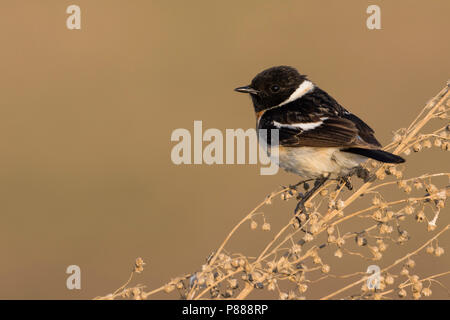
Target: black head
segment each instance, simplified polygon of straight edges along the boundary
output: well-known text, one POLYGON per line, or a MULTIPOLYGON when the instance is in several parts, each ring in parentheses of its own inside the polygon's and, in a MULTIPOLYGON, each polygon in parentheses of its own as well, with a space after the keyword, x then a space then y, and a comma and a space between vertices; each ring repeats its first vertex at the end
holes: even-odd
POLYGON ((277 66, 265 70, 255 76, 250 85, 242 87, 236 88, 235 91, 245 93, 249 93, 252 98, 255 109, 256 112, 276 106, 287 100, 306 79, 306 75, 301 75, 295 68, 287 66, 277 66))

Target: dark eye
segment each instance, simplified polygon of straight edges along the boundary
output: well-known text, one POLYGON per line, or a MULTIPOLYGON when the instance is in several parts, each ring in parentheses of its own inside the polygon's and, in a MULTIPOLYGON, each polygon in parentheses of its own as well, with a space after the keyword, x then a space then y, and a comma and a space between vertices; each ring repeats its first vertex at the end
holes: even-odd
POLYGON ((274 86, 270 86, 272 87, 270 88, 272 92, 278 92, 280 89, 281 88, 277 85, 272 85, 274 86))

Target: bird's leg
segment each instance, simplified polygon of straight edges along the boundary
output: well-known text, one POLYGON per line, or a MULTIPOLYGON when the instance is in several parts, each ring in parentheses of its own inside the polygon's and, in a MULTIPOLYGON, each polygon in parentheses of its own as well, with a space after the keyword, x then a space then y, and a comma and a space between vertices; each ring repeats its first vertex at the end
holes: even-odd
POLYGON ((300 201, 298 202, 294 212, 295 216, 297 213, 301 211, 305 212, 305 208, 304 206, 305 204, 311 197, 328 179, 328 177, 322 177, 315 180, 313 188, 308 191, 303 195, 300 197, 300 201))
POLYGON ((309 189, 309 186, 307 182, 309 182, 315 179, 306 179, 308 180, 304 180, 300 181, 297 183, 293 185, 289 185, 289 189, 291 189, 296 190, 298 186, 300 186, 302 184, 304 185, 304 189, 307 190, 309 189))

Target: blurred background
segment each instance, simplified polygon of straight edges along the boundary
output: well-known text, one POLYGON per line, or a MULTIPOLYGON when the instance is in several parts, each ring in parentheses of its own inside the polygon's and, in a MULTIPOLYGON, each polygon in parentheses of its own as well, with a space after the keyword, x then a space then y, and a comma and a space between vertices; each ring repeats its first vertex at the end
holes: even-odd
MULTIPOLYGON (((2 44, 0 55, 0 284, 0 299, 87 299, 112 292, 126 281, 138 255, 147 263, 144 273, 132 280, 154 289, 174 277, 197 270, 243 216, 279 186, 298 182, 298 177, 281 172, 274 176, 260 176, 258 165, 174 165, 170 159, 172 131, 178 128, 193 130, 193 120, 202 120, 204 129, 253 128, 255 117, 249 98, 233 92, 233 88, 248 84, 256 73, 268 67, 281 64, 294 66, 372 126, 382 144, 390 143, 393 130, 407 126, 430 98, 443 87, 450 74, 448 30, 450 2, 445 0, 352 1, 180 1, 52 0, 30 1, 0 1, 0 37, 2 44), (81 266, 82 290, 67 290, 65 269, 72 264, 81 266), (381 6, 381 30, 368 30, 366 9, 371 3, 381 6), (66 8, 73 3, 81 7, 81 30, 68 30, 66 8)), ((412 176, 436 170, 449 171, 448 155, 436 150, 409 156, 405 176, 412 176)), ((244 233, 238 242, 231 242, 229 249, 235 252, 256 252, 274 235, 257 231, 244 233)), ((285 224, 296 203, 288 202, 273 207, 270 219, 273 230, 285 224)), ((428 276, 441 270, 439 264, 449 265, 450 259, 447 253, 441 260, 424 264, 417 263, 418 272, 428 276)), ((449 298, 445 290, 437 290, 432 298, 449 298)), ((444 234, 439 243, 448 251, 449 236, 444 234)), ((315 298, 330 292, 330 288, 321 286, 315 298)), ((442 284, 450 285, 448 277, 442 279, 442 284)), ((422 224, 418 233, 427 232, 422 224)))

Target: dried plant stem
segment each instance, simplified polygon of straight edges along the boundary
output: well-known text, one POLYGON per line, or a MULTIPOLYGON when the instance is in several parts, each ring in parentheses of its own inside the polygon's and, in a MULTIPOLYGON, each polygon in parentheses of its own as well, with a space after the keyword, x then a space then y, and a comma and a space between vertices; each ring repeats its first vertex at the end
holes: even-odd
MULTIPOLYGON (((401 258, 396 260, 394 263, 387 267, 381 270, 381 273, 385 272, 390 269, 414 255, 416 254, 427 246, 435 240, 446 231, 450 228, 450 224, 449 224, 440 231, 434 236, 417 249, 401 258)), ((326 300, 331 298, 365 281, 369 278, 369 276, 365 276, 359 280, 352 283, 336 291, 321 298, 321 300, 326 300)))

